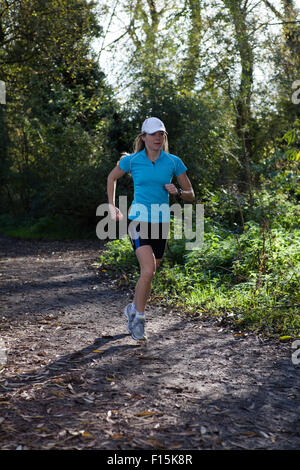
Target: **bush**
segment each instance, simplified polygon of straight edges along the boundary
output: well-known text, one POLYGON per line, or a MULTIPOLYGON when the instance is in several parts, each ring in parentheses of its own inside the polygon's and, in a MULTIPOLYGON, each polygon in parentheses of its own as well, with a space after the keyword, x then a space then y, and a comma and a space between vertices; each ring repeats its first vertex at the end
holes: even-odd
POLYGON ((24 217, 13 218, 6 214, 0 215, 0 232, 17 238, 30 239, 42 239, 57 240, 70 239, 95 238, 95 231, 86 230, 74 222, 74 218, 60 215, 46 216, 37 219, 30 217, 24 217))
MULTIPOLYGON (((210 219, 206 219, 205 226, 204 245, 201 250, 185 251, 185 240, 175 240, 171 237, 169 241, 169 247, 166 251, 164 260, 153 281, 152 296, 163 298, 165 303, 179 307, 187 311, 202 315, 225 316, 230 318, 232 322, 240 328, 255 329, 272 335, 299 334, 300 321, 299 308, 300 230, 292 227, 297 225, 295 220, 290 221, 287 212, 279 212, 279 216, 273 220, 274 228, 270 228, 268 223, 249 221, 244 224, 244 231, 238 234, 224 228, 210 219), (289 231, 284 227, 289 224, 289 231)), ((135 283, 138 276, 138 266, 129 239, 107 243, 107 250, 100 259, 100 264, 115 273, 120 271, 129 277, 129 282, 135 283)), ((295 214, 294 207, 290 206, 291 213, 295 214)))

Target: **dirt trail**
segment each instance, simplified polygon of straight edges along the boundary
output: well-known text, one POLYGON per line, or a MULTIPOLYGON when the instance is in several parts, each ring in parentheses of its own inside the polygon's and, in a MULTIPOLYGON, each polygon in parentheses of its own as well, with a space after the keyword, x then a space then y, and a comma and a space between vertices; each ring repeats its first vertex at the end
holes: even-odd
POLYGON ((131 295, 125 286, 119 286, 91 265, 103 248, 99 242, 69 242, 23 241, 0 235, 0 346, 5 344, 7 361, 0 369, 0 449, 278 449, 300 449, 300 422, 299 366, 293 365, 291 345, 263 339, 253 335, 238 335, 228 328, 208 322, 188 318, 178 312, 168 312, 150 305, 146 311, 148 342, 140 346, 128 334, 122 312, 131 295))

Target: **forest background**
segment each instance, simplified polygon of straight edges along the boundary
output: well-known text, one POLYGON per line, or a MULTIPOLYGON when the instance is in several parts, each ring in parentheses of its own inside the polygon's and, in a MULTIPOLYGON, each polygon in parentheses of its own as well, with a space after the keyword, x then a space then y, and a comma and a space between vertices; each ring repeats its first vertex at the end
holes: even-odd
MULTIPOLYGON (((300 315, 299 281, 300 277, 299 181, 300 55, 300 4, 292 0, 117 0, 113 1, 59 0, 0 0, 0 79, 6 85, 6 100, 0 106, 0 232, 17 237, 54 239, 96 237, 97 207, 107 201, 106 178, 123 152, 132 152, 132 145, 143 120, 150 115, 160 117, 167 126, 171 153, 179 155, 185 163, 196 194, 195 203, 204 203, 205 219, 204 245, 201 250, 186 251, 185 240, 170 238, 165 259, 155 278, 152 298, 182 309, 196 316, 217 316, 237 326, 288 339, 299 335, 300 315)), ((138 274, 136 261, 127 238, 108 242, 106 251, 99 259, 99 268, 120 278, 120 283, 134 284, 138 274)), ((126 176, 118 181, 117 196, 126 195, 131 199, 133 190, 130 178, 126 176)))

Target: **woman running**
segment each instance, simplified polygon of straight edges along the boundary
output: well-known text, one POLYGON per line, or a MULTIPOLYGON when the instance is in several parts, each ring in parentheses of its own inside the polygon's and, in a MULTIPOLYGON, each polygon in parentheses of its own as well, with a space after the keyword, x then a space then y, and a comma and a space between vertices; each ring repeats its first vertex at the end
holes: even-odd
POLYGON ((133 154, 123 156, 108 176, 107 185, 108 198, 111 217, 115 220, 121 220, 124 216, 115 205, 115 199, 116 181, 127 172, 131 174, 134 185, 134 199, 130 208, 128 218, 128 233, 140 266, 140 276, 136 286, 133 302, 125 307, 124 312, 128 322, 128 331, 135 340, 146 340, 145 329, 145 308, 150 294, 152 281, 157 268, 162 260, 168 236, 170 216, 169 205, 169 194, 190 202, 194 200, 194 192, 190 181, 186 173, 187 168, 179 157, 169 154, 167 134, 164 123, 156 117, 150 117, 144 121, 140 134, 135 141, 133 154), (173 176, 177 177, 179 188, 171 183, 173 176))

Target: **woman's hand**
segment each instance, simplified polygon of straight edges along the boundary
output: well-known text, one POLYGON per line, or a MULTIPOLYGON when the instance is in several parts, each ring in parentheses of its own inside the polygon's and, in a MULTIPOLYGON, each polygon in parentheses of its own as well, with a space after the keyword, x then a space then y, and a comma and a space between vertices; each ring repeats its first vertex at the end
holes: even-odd
MULTIPOLYGON (((180 198, 185 201, 189 202, 193 202, 195 195, 190 181, 186 174, 186 172, 185 172, 178 176, 177 177, 178 182, 181 190, 180 193, 180 198)), ((167 184, 163 186, 165 187, 165 188, 171 195, 176 196, 178 195, 178 191, 176 186, 173 184, 167 184)))
POLYGON ((123 219, 123 215, 119 209, 112 204, 109 204, 109 211, 112 219, 118 221, 123 219))
POLYGON ((164 187, 169 193, 170 194, 176 196, 178 193, 177 187, 173 184, 165 184, 164 187))

